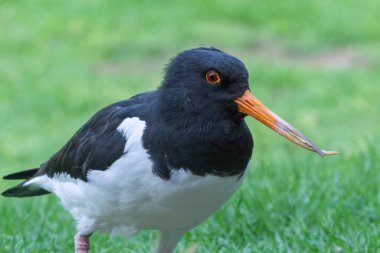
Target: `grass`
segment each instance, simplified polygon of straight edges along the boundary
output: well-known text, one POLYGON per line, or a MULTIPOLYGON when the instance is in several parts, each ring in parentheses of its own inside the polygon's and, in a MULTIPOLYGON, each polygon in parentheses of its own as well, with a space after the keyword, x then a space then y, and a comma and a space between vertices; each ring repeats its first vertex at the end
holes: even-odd
MULTIPOLYGON (((0 110, 0 176, 16 171, 37 166, 63 145, 67 140, 92 114, 105 105, 157 87, 162 77, 162 69, 167 60, 181 50, 201 45, 212 45, 235 55, 245 62, 251 74, 251 87, 255 94, 273 110, 301 130, 322 147, 339 150, 340 156, 320 158, 289 143, 253 120, 248 120, 255 139, 255 148, 252 167, 242 187, 226 205, 208 220, 185 236, 178 246, 177 252, 376 252, 380 250, 380 175, 379 171, 380 79, 380 31, 378 27, 378 12, 380 2, 374 0, 322 1, 241 1, 237 3, 223 0, 206 2, 198 0, 189 2, 171 1, 52 1, 2 0, 0 4, 0 110)), ((71 252, 73 247, 74 223, 53 195, 38 198, 22 199, 0 199, 0 238, 1 252, 71 252)), ((92 237, 92 252, 149 252, 156 239, 156 233, 147 231, 131 239, 113 238, 97 233, 92 237)), ((14 182, 1 181, 0 191, 12 186, 14 182)))

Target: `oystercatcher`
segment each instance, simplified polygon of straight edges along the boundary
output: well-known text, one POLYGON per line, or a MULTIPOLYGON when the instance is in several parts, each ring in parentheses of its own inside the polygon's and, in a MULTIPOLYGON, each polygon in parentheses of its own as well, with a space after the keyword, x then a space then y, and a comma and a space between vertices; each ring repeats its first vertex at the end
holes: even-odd
POLYGON ((115 235, 131 235, 143 229, 151 229, 160 231, 160 241, 156 251, 160 253, 168 253, 173 251, 176 244, 184 233, 201 223, 227 201, 241 184, 247 172, 253 148, 253 138, 243 118, 248 114, 291 141, 322 156, 336 153, 321 150, 301 133, 273 113, 251 94, 248 84, 248 72, 244 64, 238 59, 215 48, 196 48, 179 53, 168 65, 161 85, 157 90, 140 94, 128 99, 108 106, 98 112, 74 134, 67 144, 39 167, 9 175, 3 179, 26 179, 22 183, 2 193, 5 197, 26 197, 54 193, 76 221, 75 252, 80 253, 89 252, 89 236, 95 231, 101 231, 115 235))

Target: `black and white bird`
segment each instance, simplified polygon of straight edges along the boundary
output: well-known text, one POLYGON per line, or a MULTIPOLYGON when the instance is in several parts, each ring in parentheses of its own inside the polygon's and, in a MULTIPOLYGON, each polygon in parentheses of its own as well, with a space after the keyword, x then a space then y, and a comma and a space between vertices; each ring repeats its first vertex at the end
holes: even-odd
POLYGON ((182 52, 170 61, 161 85, 157 90, 140 94, 128 99, 108 106, 98 112, 74 134, 72 138, 56 153, 38 168, 7 175, 4 179, 26 179, 22 183, 2 193, 5 197, 26 197, 54 193, 76 221, 75 252, 80 253, 89 252, 89 236, 97 230, 115 235, 130 235, 144 229, 151 229, 160 231, 160 240, 156 253, 171 253, 184 233, 201 223, 225 203, 238 188, 246 176, 253 148, 253 139, 244 119, 245 115, 250 115, 293 142, 322 156, 336 153, 331 151, 323 151, 298 131, 273 113, 251 94, 248 84, 248 72, 244 64, 238 59, 215 48, 197 48, 182 52))

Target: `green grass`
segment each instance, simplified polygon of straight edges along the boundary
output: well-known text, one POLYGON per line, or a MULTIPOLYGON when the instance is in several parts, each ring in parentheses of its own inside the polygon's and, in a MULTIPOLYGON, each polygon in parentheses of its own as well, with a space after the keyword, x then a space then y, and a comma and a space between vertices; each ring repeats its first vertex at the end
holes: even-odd
MULTIPOLYGON (((208 220, 185 236, 178 246, 178 252, 379 252, 380 246, 380 126, 380 72, 380 39, 379 16, 380 2, 375 0, 322 1, 207 1, 141 1, 20 1, 2 0, 0 6, 0 176, 16 171, 37 166, 63 145, 67 140, 94 112, 108 104, 157 87, 161 79, 164 64, 179 51, 201 45, 212 45, 235 55, 245 62, 251 74, 250 82, 253 92, 273 110, 301 130, 323 148, 340 150, 340 156, 321 158, 288 142, 253 120, 248 120, 255 139, 255 147, 252 167, 242 187, 226 205, 208 220)), ((74 223, 53 195, 38 198, 22 199, 0 199, 0 252, 71 252, 73 248, 74 223)), ((156 239, 156 233, 147 231, 129 239, 113 238, 97 233, 92 236, 92 252, 149 252, 156 239)), ((16 182, 2 181, 0 187, 1 192, 16 182)))

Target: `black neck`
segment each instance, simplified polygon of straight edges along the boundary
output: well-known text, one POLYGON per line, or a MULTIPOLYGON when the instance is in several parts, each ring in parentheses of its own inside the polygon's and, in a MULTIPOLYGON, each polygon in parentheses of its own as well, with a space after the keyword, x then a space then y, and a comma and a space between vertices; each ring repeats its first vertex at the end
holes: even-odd
POLYGON ((183 98, 179 93, 177 99, 178 106, 174 106, 173 101, 165 101, 156 106, 156 113, 161 116, 147 123, 147 127, 144 134, 144 146, 148 151, 154 162, 154 172, 164 179, 170 179, 170 171, 182 169, 187 170, 196 175, 204 175, 211 174, 219 176, 230 176, 239 175, 243 173, 251 156, 253 145, 252 137, 242 117, 231 119, 231 117, 224 117, 220 114, 206 115, 196 113, 196 109, 191 113, 185 113, 186 107, 179 102, 183 98), (161 112, 165 112, 164 116, 161 112))

